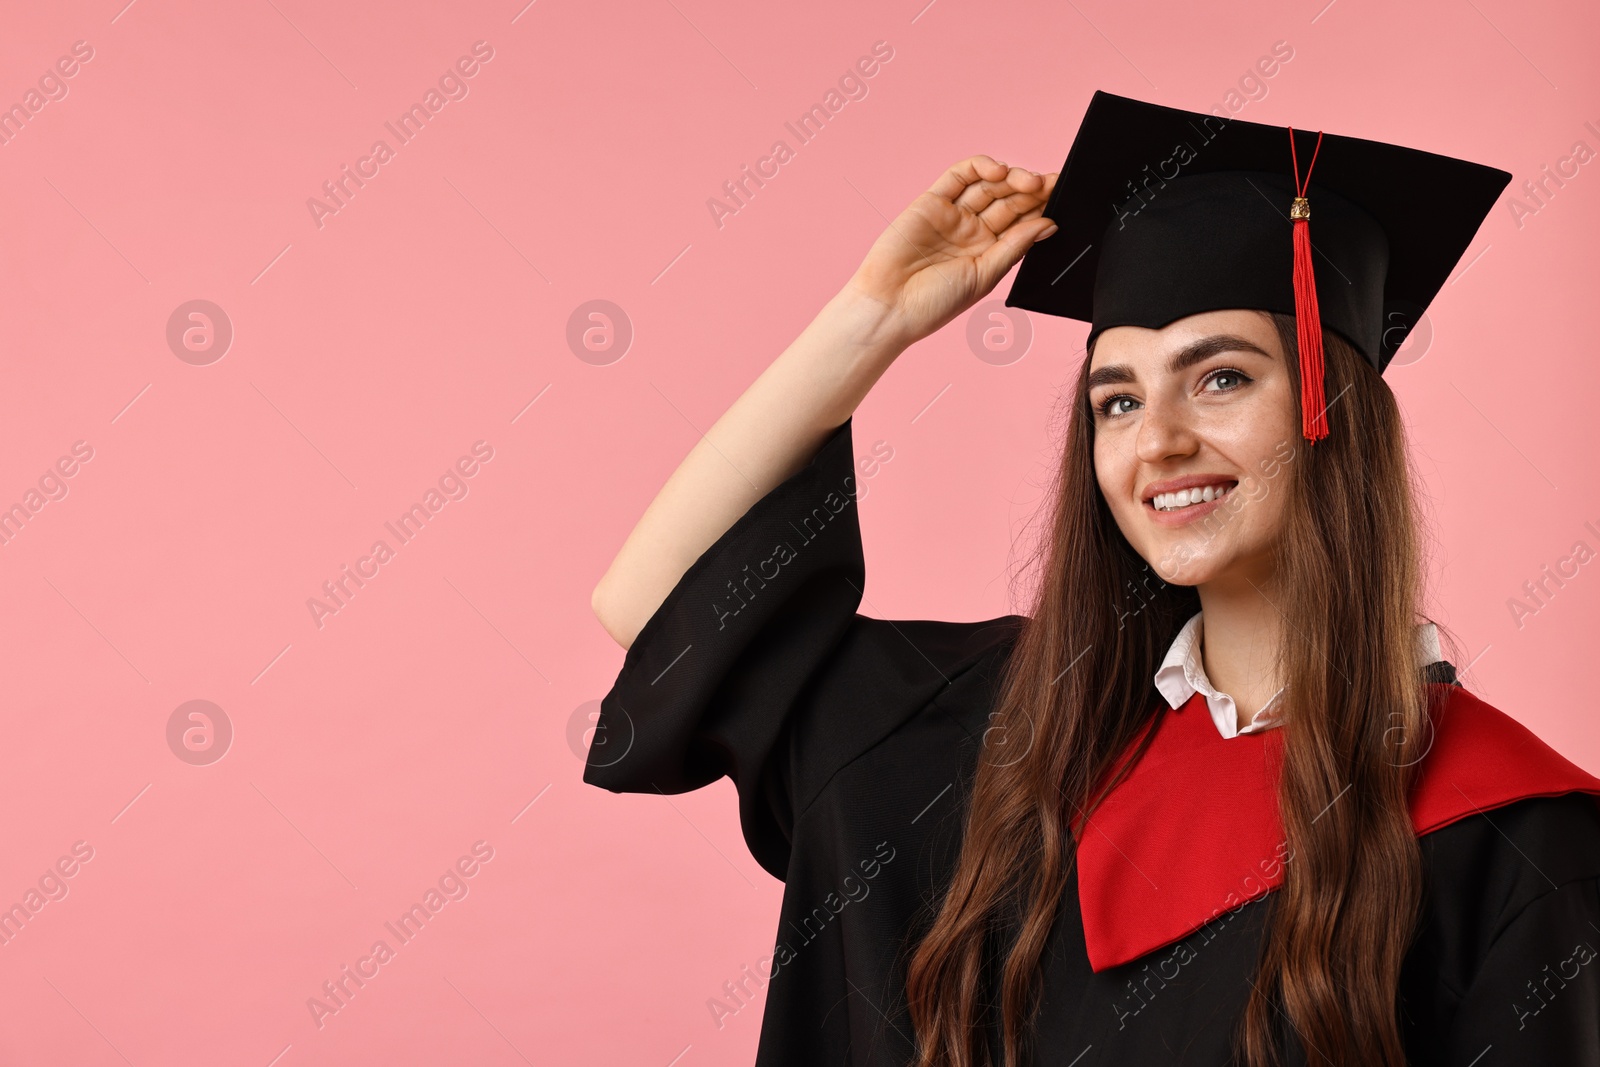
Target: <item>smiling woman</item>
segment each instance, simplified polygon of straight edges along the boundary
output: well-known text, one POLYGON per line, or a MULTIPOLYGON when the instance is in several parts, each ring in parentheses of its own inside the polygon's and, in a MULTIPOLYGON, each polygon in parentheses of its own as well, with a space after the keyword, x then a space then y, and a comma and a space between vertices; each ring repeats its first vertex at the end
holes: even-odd
POLYGON ((1268 577, 1275 535, 1281 524, 1283 494, 1253 493, 1255 473, 1274 474, 1293 457, 1297 385, 1272 316, 1259 311, 1223 310, 1188 316, 1160 330, 1126 326, 1111 328, 1097 340, 1086 381, 1095 424, 1094 460, 1098 486, 1129 543, 1169 581, 1177 580, 1177 569, 1162 565, 1182 558, 1185 584, 1201 585, 1232 569, 1235 582, 1268 577), (1221 509, 1226 501, 1233 522, 1207 525, 1205 539, 1195 537, 1201 521, 1221 509), (1240 495, 1231 495, 1247 478, 1251 483, 1240 495))
MULTIPOLYGON (((1250 308, 1188 314, 1160 328, 1117 326, 1098 331, 1079 377, 1056 505, 1051 572, 997 701, 999 720, 1054 723, 1057 735, 1036 750, 1058 752, 1018 786, 981 767, 975 788, 972 825, 954 882, 970 877, 977 898, 1006 900, 1009 886, 1031 882, 1025 858, 1043 831, 1022 820, 986 841, 974 830, 990 805, 1012 804, 1006 793, 1024 791, 1031 808, 1049 807, 1056 782, 1069 782, 1062 818, 1082 824, 1077 861, 1087 952, 1094 971, 1111 970, 1210 923, 1252 856, 1286 844, 1292 857, 1268 884, 1282 890, 1252 936, 1263 956, 1234 1008, 1247 1049, 1259 1024, 1273 1048, 1278 1011, 1296 1011, 1297 1027, 1338 1063, 1382 1063, 1384 1037, 1404 1046, 1393 1005, 1405 1002, 1414 1019, 1433 998, 1422 985, 1401 986, 1404 941, 1422 901, 1416 823, 1405 801, 1413 770, 1460 691, 1427 684, 1429 677, 1450 680, 1449 666, 1414 657, 1431 643, 1418 632, 1420 571, 1412 496, 1397 406, 1377 372, 1337 332, 1325 331, 1326 377, 1341 414, 1314 447, 1301 438, 1298 333, 1294 316, 1250 308), (1149 565, 1164 573, 1135 626, 1103 609, 1149 565), (1102 693, 1132 693, 1150 677, 1180 723, 1149 722, 1102 693), (1156 778, 1134 774, 1107 793, 1108 760, 1143 739, 1150 747, 1138 767, 1168 764, 1156 778), (1313 1033, 1321 1006, 1304 975, 1319 972, 1343 994, 1330 1032, 1313 1033), (1037 695, 1057 672, 1060 646, 1090 650, 1051 691, 1054 707, 1041 711, 1037 695), (1276 783, 1213 761, 1246 753, 1282 766, 1276 783), (1168 783, 1201 754, 1210 778, 1171 796, 1168 783), (1126 859, 1167 892, 1120 883, 1116 873, 1126 859), (1217 886, 1190 899, 1170 888, 1174 878, 1197 879, 1217 886), (1232 773, 1279 793, 1267 808, 1232 773), (1211 725, 1229 745, 1260 741, 1258 748, 1210 751, 1211 725), (1289 717, 1295 742, 1262 733, 1289 717), (1329 927, 1327 895, 1337 886, 1340 924, 1329 927), (1206 523, 1232 497, 1226 523, 1206 523), (1033 647, 1032 634, 1052 631, 1049 647, 1033 647), (1116 856, 1094 855, 1106 839, 1116 843, 1116 856), (1228 835, 1259 838, 1241 852, 1228 835), (1161 562, 1179 558, 1182 574, 1167 574, 1161 562), (1205 842, 1194 852, 1169 833, 1205 842), (1169 819, 1166 833, 1140 822, 1169 819), (1173 847, 1194 864, 1173 864, 1173 847)), ((961 947, 966 917, 948 906, 909 968, 911 989, 961 947)), ((1045 922, 1036 898, 1017 926, 1045 922)), ((1449 914, 1460 902, 1428 901, 1449 914)), ((1449 943, 1464 932, 1438 931, 1449 943)))
POLYGON ((628 653, 596 726, 628 740, 622 759, 594 746, 583 780, 617 792, 679 793, 730 775, 750 851, 785 887, 779 931, 798 925, 862 852, 887 841, 904 857, 768 985, 758 1067, 825 1063, 971 1067, 1036 1063, 1380 1066, 1513 1063, 1600 1066, 1600 966, 1584 966, 1600 936, 1600 782, 1459 684, 1422 606, 1417 507, 1398 403, 1381 374, 1405 334, 1387 311, 1429 305, 1510 176, 1501 170, 1376 142, 1218 119, 1097 93, 1060 174, 1039 174, 978 155, 952 166, 882 234, 848 284, 694 447, 634 529, 592 596, 596 615, 628 653), (1091 324, 1036 562, 1038 581, 1028 612, 973 622, 878 619, 858 614, 865 577, 856 498, 837 493, 853 468, 852 411, 896 356, 973 305, 1026 254, 1006 304, 1091 324), (742 571, 822 506, 830 520, 735 616, 705 610, 742 571), (1116 209, 1148 159, 1204 128, 1206 145, 1136 213, 1116 209), (1549 964, 1564 968, 1534 1012, 1523 985, 1549 964))

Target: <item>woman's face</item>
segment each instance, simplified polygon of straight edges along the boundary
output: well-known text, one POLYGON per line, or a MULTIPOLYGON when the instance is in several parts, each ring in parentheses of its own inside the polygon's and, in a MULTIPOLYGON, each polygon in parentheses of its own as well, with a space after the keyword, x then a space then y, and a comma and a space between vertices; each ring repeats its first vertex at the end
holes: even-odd
POLYGON ((1267 313, 1250 310, 1220 310, 1188 316, 1158 330, 1127 326, 1108 328, 1097 339, 1091 363, 1089 398, 1094 424, 1094 460, 1099 487, 1125 538, 1164 581, 1195 587, 1220 580, 1266 588, 1299 434, 1299 408, 1275 325, 1267 313))

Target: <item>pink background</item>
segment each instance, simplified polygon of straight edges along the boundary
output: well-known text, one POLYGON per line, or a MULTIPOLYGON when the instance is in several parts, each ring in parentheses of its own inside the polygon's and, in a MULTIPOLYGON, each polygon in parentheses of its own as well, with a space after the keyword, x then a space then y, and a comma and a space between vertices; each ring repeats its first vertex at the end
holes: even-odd
MULTIPOLYGON (((588 610, 588 594, 641 510, 695 439, 844 281, 878 231, 948 164, 980 150, 1042 171, 1058 168, 1094 88, 1209 111, 1281 40, 1294 52, 1236 113, 1242 117, 1400 142, 1505 167, 1519 184, 1600 138, 1599 15, 1581 3, 1123 3, 751 5, 705 0, 368 4, 69 0, 17 8, 0 38, 0 104, 19 102, 78 40, 94 53, 0 150, 5 387, 0 393, 0 507, 55 493, 0 549, 6 740, 0 751, 0 907, 64 886, 0 947, 0 1062, 95 1064, 748 1064, 757 1045, 759 1001, 716 1026, 706 1001, 770 948, 781 888, 744 851, 728 781, 682 797, 616 796, 581 784, 584 718, 623 658, 588 610), (625 356, 578 359, 566 338, 573 309, 600 298, 622 307, 635 332, 625 356), (880 39, 894 55, 807 145, 784 129, 880 39), (223 759, 197 766, 167 741, 175 708, 210 700, 234 730, 223 759), (494 52, 407 145, 384 130, 480 40, 494 52), (197 298, 219 305, 234 329, 231 347, 179 358, 166 339, 169 316, 197 298), (478 843, 493 851, 409 944, 384 929, 478 843), (409 544, 385 530, 481 440, 492 452, 409 544), (782 137, 796 155, 720 229, 706 202, 782 137), (382 537, 397 551, 320 628, 306 604, 382 537), (306 1002, 384 937, 394 958, 319 1026, 306 1002), (319 228, 306 201, 386 138, 395 155, 319 228), (60 482, 44 476, 80 440, 93 456, 60 482), (94 855, 57 883, 45 874, 81 840, 94 855)), ((1588 563, 1520 626, 1507 602, 1600 526, 1593 429, 1600 164, 1588 163, 1520 222, 1503 201, 1431 311, 1432 342, 1391 370, 1432 499, 1437 615, 1461 636, 1475 689, 1591 771, 1600 771, 1600 735, 1587 688, 1600 621, 1600 564, 1588 563)), ((864 612, 887 617, 984 618, 1012 610, 1006 572, 1054 457, 1053 399, 1079 359, 1084 325, 1035 316, 1031 350, 1001 367, 976 357, 960 320, 895 365, 858 413, 857 448, 894 447, 863 508, 871 576, 864 612)))

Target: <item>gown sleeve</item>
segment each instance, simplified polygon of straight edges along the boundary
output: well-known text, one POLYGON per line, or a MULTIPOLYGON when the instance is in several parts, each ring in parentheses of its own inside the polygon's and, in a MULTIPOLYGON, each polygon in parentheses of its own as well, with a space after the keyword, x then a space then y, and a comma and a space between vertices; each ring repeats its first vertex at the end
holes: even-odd
MULTIPOLYGON (((1522 834, 1502 823, 1503 837, 1517 848, 1510 860, 1527 868, 1523 875, 1540 881, 1539 894, 1524 902, 1516 892, 1507 893, 1508 913, 1496 923, 1476 974, 1461 999, 1445 1062, 1491 1067, 1498 1065, 1560 1064, 1564 1067, 1600 1067, 1600 817, 1591 798, 1577 794, 1563 799, 1560 817, 1547 822, 1560 839, 1560 852, 1540 852, 1537 841, 1517 843, 1522 834)), ((1498 879, 1492 871, 1486 880, 1492 884, 1498 879)), ((1546 800, 1547 810, 1558 810, 1546 800)))
POLYGON ((1010 631, 992 624, 881 620, 857 615, 865 579, 850 419, 828 436, 809 464, 760 499, 687 569, 629 648, 618 676, 603 700, 582 781, 619 793, 682 794, 729 775, 738 789, 742 830, 753 855, 776 878, 785 879, 795 821, 837 770, 883 738, 930 701, 977 652, 1010 631))

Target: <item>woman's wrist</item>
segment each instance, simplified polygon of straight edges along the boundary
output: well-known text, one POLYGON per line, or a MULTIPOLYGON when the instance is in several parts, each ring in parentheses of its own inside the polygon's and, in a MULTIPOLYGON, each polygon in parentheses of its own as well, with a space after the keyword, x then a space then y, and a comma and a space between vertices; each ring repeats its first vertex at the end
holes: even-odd
POLYGON ((876 350, 889 356, 891 360, 918 338, 906 336, 902 319, 897 309, 883 300, 864 291, 852 282, 848 283, 824 306, 823 313, 836 316, 847 328, 862 348, 876 350))
POLYGON ((849 417, 879 378, 912 341, 903 335, 896 312, 885 304, 847 285, 825 304, 789 353, 804 362, 806 379, 825 397, 822 414, 824 424, 836 425, 849 417))

